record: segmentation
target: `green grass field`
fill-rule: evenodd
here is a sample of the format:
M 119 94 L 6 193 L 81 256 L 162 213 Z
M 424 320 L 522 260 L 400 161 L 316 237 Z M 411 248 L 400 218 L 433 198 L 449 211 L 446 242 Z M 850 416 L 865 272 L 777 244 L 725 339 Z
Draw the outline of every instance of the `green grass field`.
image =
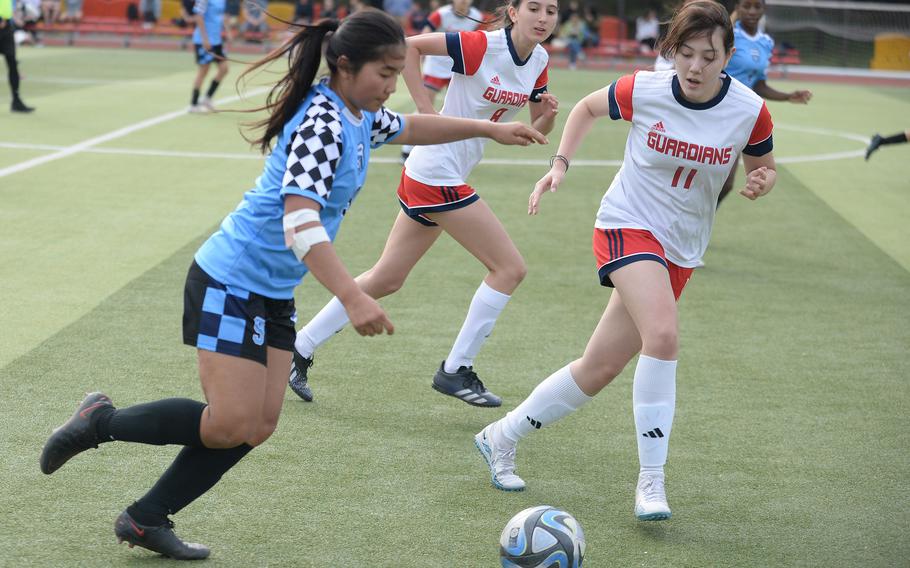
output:
M 498 533 L 515 511 L 547 503 L 573 512 L 588 534 L 587 567 L 905 566 L 910 555 L 910 436 L 907 431 L 910 330 L 910 146 L 885 147 L 867 164 L 861 158 L 865 137 L 906 128 L 910 105 L 908 89 L 810 84 L 816 96 L 808 107 L 771 103 L 780 178 L 771 196 L 753 203 L 737 196 L 722 206 L 704 268 L 697 271 L 682 299 L 678 406 L 667 472 L 672 521 L 640 524 L 631 515 L 637 460 L 631 411 L 631 367 L 583 410 L 529 438 L 519 449 L 518 470 L 530 486 L 523 494 L 494 491 L 472 434 L 519 403 L 545 376 L 580 354 L 610 294 L 597 285 L 590 243 L 594 212 L 617 166 L 575 166 L 558 194 L 546 196 L 540 217 L 526 217 L 527 196 L 559 139 L 556 131 L 548 148 L 488 148 L 488 158 L 538 160 L 539 164 L 481 163 L 470 181 L 497 212 L 525 257 L 530 270 L 475 364 L 486 384 L 506 400 L 501 410 L 475 409 L 430 390 L 432 373 L 447 353 L 484 269 L 446 237 L 420 263 L 401 292 L 383 302 L 397 328 L 395 336 L 365 339 L 347 330 L 321 349 L 311 373 L 317 402 L 302 404 L 289 390 L 278 432 L 227 475 L 220 485 L 176 517 L 180 536 L 210 545 L 217 566 L 486 567 L 497 565 Z M 191 54 L 46 48 L 20 51 L 24 99 L 39 110 L 29 117 L 6 114 L 9 92 L 0 89 L 0 375 L 5 403 L 0 411 L 0 566 L 163 565 L 153 554 L 115 545 L 113 518 L 152 484 L 178 449 L 113 443 L 78 457 L 50 478 L 39 473 L 37 459 L 46 437 L 90 390 L 104 390 L 121 406 L 171 396 L 201 397 L 193 352 L 180 342 L 183 279 L 194 251 L 252 184 L 262 165 L 237 132 L 242 115 L 180 116 L 94 144 L 93 139 L 185 107 L 194 70 Z M 336 246 L 352 273 L 372 266 L 396 214 L 397 151 L 395 145 L 377 152 L 367 185 L 346 220 Z M 577 158 L 619 162 L 628 126 L 604 120 L 595 127 Z M 582 95 L 615 79 L 615 73 L 555 71 L 550 86 L 567 111 Z M 315 280 L 306 279 L 296 295 L 303 322 L 330 297 Z M 413 108 L 403 88 L 389 104 L 398 111 Z M 45 163 L 28 161 L 69 152 Z

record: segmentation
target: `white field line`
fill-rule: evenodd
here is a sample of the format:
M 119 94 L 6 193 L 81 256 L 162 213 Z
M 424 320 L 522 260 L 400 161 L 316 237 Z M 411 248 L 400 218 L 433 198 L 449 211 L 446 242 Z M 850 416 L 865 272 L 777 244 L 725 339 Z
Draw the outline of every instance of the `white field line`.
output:
M 96 146 L 149 127 L 169 121 L 187 114 L 187 110 L 183 109 L 161 115 L 91 138 L 82 141 L 70 146 L 60 148 L 50 154 L 38 157 L 0 169 L 0 178 L 78 153 L 87 151 Z M 237 95 L 217 100 L 216 104 L 223 104 L 233 102 L 249 96 L 254 96 L 266 91 L 266 87 L 250 91 L 243 96 Z
M 41 163 L 80 152 L 88 153 L 180 158 L 189 159 L 229 159 L 262 160 L 262 156 L 256 153 L 238 153 L 192 152 L 148 149 L 106 148 L 94 148 L 96 144 L 125 135 L 140 129 L 183 115 L 185 110 L 157 117 L 96 138 L 85 141 L 74 146 L 65 146 L 4 142 L 0 142 L 0 148 L 35 150 L 47 150 L 55 153 L 0 170 L 0 178 L 6 170 L 23 166 L 42 159 Z M 864 156 L 864 149 L 820 154 L 776 157 L 777 163 L 786 164 L 831 161 Z M 860 135 L 817 128 L 783 125 L 777 125 L 776 128 L 833 137 L 838 137 L 861 143 L 865 146 L 868 142 L 868 138 Z M 522 159 L 484 158 L 479 165 L 536 166 L 548 164 L 546 160 Z M 573 160 L 572 167 L 617 167 L 622 164 L 622 160 Z M 398 158 L 374 157 L 370 162 L 381 164 L 399 164 Z M 219 103 L 230 102 L 240 97 L 233 97 L 219 101 Z M 36 163 L 27 167 L 33 167 Z

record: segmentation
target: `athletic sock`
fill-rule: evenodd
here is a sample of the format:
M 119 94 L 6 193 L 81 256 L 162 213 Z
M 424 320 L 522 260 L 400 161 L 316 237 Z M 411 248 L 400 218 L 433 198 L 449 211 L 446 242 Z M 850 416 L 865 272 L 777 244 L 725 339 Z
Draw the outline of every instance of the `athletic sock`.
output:
M 191 105 L 196 106 L 198 103 L 200 93 L 200 89 L 193 89 L 192 93 L 191 104 Z
M 246 443 L 230 449 L 212 449 L 201 447 L 184 447 L 171 465 L 148 492 L 126 510 L 140 524 L 155 526 L 163 524 L 167 515 L 175 514 L 206 492 L 218 482 L 224 474 L 254 448 Z
M 571 366 L 567 365 L 552 374 L 537 386 L 526 399 L 499 421 L 503 435 L 512 443 L 516 443 L 529 434 L 564 417 L 582 406 L 593 398 L 587 395 L 579 388 L 570 371 Z
M 135 442 L 156 445 L 176 444 L 197 447 L 203 447 L 200 435 L 200 422 L 206 404 L 190 399 L 170 398 L 120 409 L 105 408 L 99 409 L 94 413 L 98 415 L 95 425 L 98 442 L 120 441 Z
M 450 353 L 444 362 L 444 371 L 448 373 L 455 373 L 461 366 L 469 367 L 473 365 L 473 361 L 482 346 L 491 333 L 497 319 L 509 300 L 510 296 L 497 291 L 482 282 L 474 295 L 465 320 Z
M 676 379 L 677 361 L 666 361 L 640 354 L 633 380 L 633 411 L 636 429 L 640 466 L 642 472 L 662 473 L 667 459 L 669 441 L 675 409 Z
M 217 80 L 213 79 L 210 84 L 206 94 L 207 99 L 211 99 L 211 98 L 217 89 L 220 84 L 221 83 Z
M 333 297 L 297 334 L 295 341 L 295 347 L 300 354 L 311 359 L 315 350 L 347 325 L 349 318 L 342 304 L 337 298 Z
M 907 136 L 905 132 L 902 132 L 882 139 L 881 145 L 904 143 L 908 141 Z

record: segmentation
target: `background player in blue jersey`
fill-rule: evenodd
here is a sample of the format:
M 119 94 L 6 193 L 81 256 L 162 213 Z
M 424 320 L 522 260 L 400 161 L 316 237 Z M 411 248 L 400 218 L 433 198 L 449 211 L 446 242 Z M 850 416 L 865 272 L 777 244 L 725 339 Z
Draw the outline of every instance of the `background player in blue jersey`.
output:
M 196 61 L 198 66 L 197 74 L 194 80 L 190 111 L 194 113 L 206 113 L 215 111 L 211 99 L 223 79 L 227 74 L 229 69 L 224 50 L 222 36 L 223 35 L 226 0 L 196 0 L 193 10 L 196 26 L 193 35 Z M 213 62 L 217 62 L 217 71 L 208 88 L 205 97 L 199 102 L 200 91 L 210 66 Z
M 211 238 L 197 252 L 186 279 L 183 325 L 185 343 L 197 347 L 201 382 L 207 403 L 177 397 L 115 410 L 109 397 L 97 392 L 87 396 L 70 420 L 54 431 L 40 454 L 42 472 L 50 475 L 75 455 L 98 444 L 117 440 L 159 445 L 177 444 L 185 447 L 149 492 L 118 515 L 114 530 L 119 539 L 177 559 L 207 558 L 208 547 L 184 542 L 176 536 L 169 518 L 213 487 L 227 471 L 274 432 L 282 406 L 294 340 L 294 288 L 309 270 L 343 303 L 355 328 L 362 336 L 393 332 L 392 324 L 378 303 L 361 290 L 336 255 L 331 242 L 344 213 L 364 183 L 371 149 L 386 143 L 437 144 L 483 135 L 504 143 L 525 145 L 546 140 L 538 131 L 518 123 L 504 124 L 431 115 L 400 116 L 382 107 L 394 90 L 405 61 L 405 36 L 397 21 L 380 11 L 366 10 L 350 17 L 340 26 L 335 19 L 305 27 L 288 42 L 253 67 L 250 71 L 289 58 L 289 71 L 267 98 L 268 116 L 257 125 L 264 131 L 254 142 L 264 151 L 271 150 L 261 177 Z M 330 75 L 313 86 L 324 48 Z
M 787 101 L 798 104 L 807 104 L 812 97 L 811 90 L 797 90 L 790 92 L 778 91 L 767 84 L 767 71 L 770 64 L 774 46 L 774 41 L 770 36 L 759 29 L 759 22 L 764 15 L 765 7 L 764 0 L 740 0 L 736 5 L 737 18 L 734 24 L 734 40 L 735 50 L 731 59 L 725 70 L 727 74 L 743 83 L 764 99 L 775 101 Z M 733 165 L 729 176 L 722 189 L 718 199 L 718 205 L 733 188 L 739 161 Z

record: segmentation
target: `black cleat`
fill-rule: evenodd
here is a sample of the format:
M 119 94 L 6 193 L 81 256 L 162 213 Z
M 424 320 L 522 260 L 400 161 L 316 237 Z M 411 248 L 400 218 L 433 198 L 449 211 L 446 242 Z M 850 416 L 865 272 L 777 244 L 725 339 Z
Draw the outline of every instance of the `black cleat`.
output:
M 502 403 L 501 398 L 486 389 L 472 367 L 461 366 L 454 374 L 445 372 L 443 362 L 433 378 L 433 389 L 444 394 L 458 398 L 471 405 L 483 407 L 499 407 Z
M 313 364 L 313 357 L 307 358 L 298 353 L 295 347 L 293 354 L 293 358 L 289 380 L 289 385 L 292 391 L 305 401 L 308 402 L 313 402 L 313 393 L 308 383 L 308 370 Z
M 44 446 L 39 461 L 41 471 L 46 474 L 51 474 L 61 467 L 70 459 L 79 453 L 89 449 L 98 447 L 98 442 L 92 417 L 93 413 L 100 408 L 114 408 L 111 400 L 106 394 L 95 392 L 87 395 L 71 418 L 62 425 L 55 429 Z
M 11 112 L 24 113 L 29 113 L 34 112 L 35 108 L 27 106 L 22 100 L 17 97 L 15 97 L 12 102 L 11 107 Z
M 148 526 L 139 524 L 131 517 L 127 511 L 123 511 L 117 518 L 115 522 L 115 534 L 118 539 L 118 543 L 127 542 L 132 549 L 135 545 L 177 560 L 199 560 L 207 558 L 210 554 L 209 548 L 201 544 L 183 542 L 173 531 L 174 523 L 168 519 L 164 524 L 157 526 Z
M 881 145 L 884 140 L 883 137 L 876 133 L 871 139 L 865 153 L 865 160 L 868 161 L 872 153 L 876 151 Z

